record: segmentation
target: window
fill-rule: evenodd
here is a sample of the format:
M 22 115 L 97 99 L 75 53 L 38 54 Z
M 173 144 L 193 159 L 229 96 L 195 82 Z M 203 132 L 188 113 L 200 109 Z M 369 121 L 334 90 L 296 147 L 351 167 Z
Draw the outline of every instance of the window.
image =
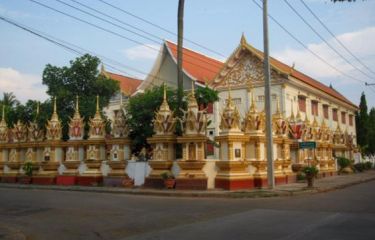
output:
M 346 124 L 346 113 L 345 112 L 341 112 L 341 120 L 342 124 Z
M 328 105 L 323 105 L 323 111 L 324 117 L 325 119 L 329 119 L 329 114 L 328 109 L 329 109 Z
M 212 114 L 213 112 L 213 103 L 208 103 L 207 108 L 207 112 L 208 114 Z
M 303 96 L 298 96 L 298 102 L 299 110 L 302 112 L 306 112 L 306 98 Z
M 232 103 L 234 103 L 236 105 L 240 105 L 241 103 L 241 98 L 232 98 Z M 225 101 L 225 104 L 227 104 L 228 100 L 227 98 Z
M 350 114 L 349 117 L 349 125 L 352 126 L 353 126 L 353 115 Z
M 265 100 L 265 96 L 263 95 L 259 95 L 258 98 L 259 103 L 260 102 L 264 102 Z M 271 97 L 272 100 L 276 101 L 277 97 L 277 95 L 276 94 L 272 94 Z
M 207 110 L 206 108 L 207 114 L 212 114 L 213 112 L 213 103 L 208 103 L 207 106 Z M 203 104 L 202 103 L 199 107 L 199 111 L 200 110 L 206 109 L 205 108 Z
M 311 103 L 311 114 L 314 116 L 318 116 L 318 102 L 314 100 L 312 100 Z
M 214 155 L 214 145 L 211 143 L 207 143 L 207 155 L 210 156 Z
M 338 112 L 337 114 L 337 109 L 332 109 L 332 117 L 334 121 L 338 121 L 338 114 L 337 116 Z

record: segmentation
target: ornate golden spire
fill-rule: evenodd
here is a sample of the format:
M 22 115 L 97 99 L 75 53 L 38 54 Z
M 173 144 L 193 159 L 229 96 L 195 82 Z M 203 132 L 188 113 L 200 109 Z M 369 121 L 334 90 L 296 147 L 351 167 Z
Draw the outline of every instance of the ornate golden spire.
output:
M 51 121 L 59 121 L 57 111 L 56 95 L 54 98 L 53 109 L 53 113 L 51 119 Z
M 100 73 L 103 77 L 104 76 L 107 78 L 109 78 L 109 76 L 105 69 L 104 64 L 103 62 L 101 65 L 101 68 Z
M 301 120 L 301 116 L 299 107 L 299 103 L 297 103 L 297 113 L 296 118 L 299 122 Z M 306 116 L 307 118 L 307 114 L 306 112 Z
M 313 127 L 318 128 L 319 126 L 318 122 L 317 121 L 315 114 L 314 117 L 312 125 Z
M 167 100 L 166 86 L 165 82 L 163 85 L 163 101 L 160 107 L 159 111 L 166 112 L 170 112 L 170 110 Z
M 257 112 L 256 104 L 255 106 L 254 94 L 252 85 L 250 83 L 249 90 L 249 91 L 251 95 L 251 98 L 250 111 L 248 112 L 255 113 Z
M 241 44 L 241 46 L 245 46 L 247 43 L 246 37 L 245 37 L 244 33 L 242 33 L 240 42 Z
M 80 119 L 81 117 L 79 111 L 79 97 L 77 94 L 76 97 L 75 112 L 73 118 L 76 119 Z
M 291 114 L 290 118 L 291 120 L 295 120 L 294 112 L 293 107 L 293 101 L 291 98 Z
M 2 118 L 1 123 L 5 122 L 5 106 L 3 103 L 2 110 Z
M 222 112 L 220 126 L 219 126 L 222 132 L 231 132 L 229 131 L 237 132 L 241 132 L 240 125 L 240 115 L 236 106 L 232 103 L 231 92 L 229 81 L 228 82 L 228 100 L 226 105 Z
M 188 109 L 197 108 L 198 108 L 198 105 L 195 97 L 194 82 L 195 81 L 192 81 L 192 85 L 191 92 L 188 96 Z
M 279 98 L 277 95 L 276 100 L 276 110 L 275 114 L 280 115 L 278 116 L 282 115 L 280 109 Z
M 39 114 L 40 108 L 40 104 L 38 100 L 37 105 L 36 112 L 36 116 L 40 115 Z

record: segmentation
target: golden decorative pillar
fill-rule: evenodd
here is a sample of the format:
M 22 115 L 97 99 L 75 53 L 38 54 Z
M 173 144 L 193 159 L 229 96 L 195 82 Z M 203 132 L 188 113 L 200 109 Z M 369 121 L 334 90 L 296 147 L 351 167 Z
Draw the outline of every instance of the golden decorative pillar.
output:
M 128 162 L 131 158 L 131 142 L 128 136 L 129 131 L 124 113 L 122 109 L 119 109 L 115 116 L 113 125 L 111 138 L 106 140 L 106 143 L 110 148 L 109 160 L 107 162 L 111 169 L 107 177 L 104 178 L 104 184 L 112 186 L 122 186 L 124 181 L 129 178 L 128 174 L 126 173 L 126 169 Z
M 225 107 L 221 115 L 220 130 L 219 136 L 214 137 L 220 144 L 220 158 L 216 165 L 218 168 L 218 172 L 215 179 L 215 187 L 229 190 L 246 189 L 254 188 L 253 179 L 249 172 L 249 162 L 245 160 L 246 158 L 246 154 L 243 150 L 243 144 L 247 142 L 248 138 L 241 129 L 240 116 L 237 108 L 232 101 L 230 89 L 228 90 L 228 99 Z
M 183 152 L 183 159 L 177 162 L 180 168 L 180 171 L 176 181 L 176 189 L 198 189 L 202 190 L 207 189 L 207 178 L 203 170 L 206 163 L 205 160 L 205 146 L 207 139 L 206 135 L 207 119 L 205 110 L 200 111 L 195 96 L 194 87 L 194 83 L 192 80 L 192 88 L 191 92 L 188 96 L 188 102 L 187 111 L 184 112 L 184 117 L 182 121 L 183 125 L 183 136 L 177 138 L 177 142 L 182 144 Z
M 44 132 L 38 125 L 37 121 L 39 114 L 39 103 L 37 103 L 36 114 L 35 119 L 31 122 L 30 122 L 28 127 L 27 128 L 27 133 L 28 131 L 27 137 L 28 139 L 26 155 L 26 162 L 31 162 L 33 167 L 33 171 L 38 171 L 40 167 L 40 160 L 43 150 L 40 146 L 44 139 Z
M 89 123 L 89 136 L 87 141 L 86 139 L 86 149 L 84 161 L 86 168 L 83 173 L 79 176 L 77 180 L 79 185 L 96 185 L 100 184 L 103 180 L 103 176 L 101 170 L 102 162 L 106 159 L 105 138 L 105 123 L 101 116 L 100 112 L 99 103 L 99 97 L 97 94 L 96 99 L 96 112 L 93 118 L 90 118 Z
M 173 163 L 175 159 L 175 149 L 176 137 L 174 133 L 177 119 L 174 116 L 173 110 L 171 111 L 167 101 L 166 88 L 165 83 L 164 85 L 163 101 L 159 109 L 155 114 L 155 117 L 153 121 L 154 127 L 154 135 L 150 138 L 147 139 L 147 142 L 152 145 L 153 153 L 152 158 L 149 162 L 149 164 L 152 169 L 150 175 L 146 178 L 145 183 L 145 187 L 153 187 L 160 188 L 164 186 L 161 174 L 165 172 L 171 175 L 171 170 Z
M 51 184 L 55 183 L 56 176 L 58 175 L 58 169 L 63 158 L 63 152 L 62 147 L 63 147 L 61 138 L 62 136 L 62 125 L 59 119 L 57 112 L 56 101 L 56 97 L 54 97 L 53 109 L 53 113 L 50 120 L 47 122 L 46 131 L 46 140 L 43 144 L 44 149 L 43 154 L 43 159 L 40 166 L 39 170 L 35 177 L 33 177 L 33 182 L 40 184 Z
M 4 174 L 4 168 L 6 164 L 8 161 L 8 157 L 9 149 L 7 148 L 8 138 L 8 128 L 5 119 L 5 105 L 3 105 L 2 110 L 2 117 L 0 123 L 0 179 L 3 178 Z

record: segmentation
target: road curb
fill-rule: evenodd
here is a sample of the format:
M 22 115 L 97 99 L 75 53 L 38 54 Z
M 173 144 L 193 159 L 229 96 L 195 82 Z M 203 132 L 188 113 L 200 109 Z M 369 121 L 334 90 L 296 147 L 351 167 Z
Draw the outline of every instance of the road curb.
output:
M 98 187 L 68 186 L 44 185 L 36 185 L 32 184 L 30 185 L 7 183 L 0 183 L 0 188 L 22 189 L 29 190 L 44 190 L 67 191 L 89 192 L 96 193 L 126 194 L 133 195 L 155 196 L 162 197 L 186 197 L 209 198 L 258 198 L 281 197 L 286 197 L 306 195 L 320 193 L 328 192 L 375 180 L 375 176 L 363 179 L 362 179 L 325 188 L 305 188 L 293 190 L 268 190 L 264 189 L 245 191 L 217 191 L 213 190 L 201 191 L 173 190 L 159 190 L 140 188 L 130 189 L 120 188 Z

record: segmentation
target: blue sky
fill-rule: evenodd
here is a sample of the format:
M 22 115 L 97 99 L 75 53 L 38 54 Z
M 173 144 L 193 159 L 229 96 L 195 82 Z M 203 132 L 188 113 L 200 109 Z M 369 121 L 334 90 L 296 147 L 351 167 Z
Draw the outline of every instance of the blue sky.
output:
M 0 5 L 0 15 L 38 30 L 145 72 L 149 71 L 157 54 L 154 48 L 159 49 L 161 40 L 154 42 L 140 37 L 81 13 L 53 0 L 36 0 L 43 3 L 111 30 L 133 39 L 140 43 L 135 43 L 94 28 L 35 4 L 28 0 L 1 0 Z M 185 37 L 220 53 L 218 55 L 185 41 L 183 45 L 222 60 L 231 54 L 238 44 L 242 33 L 244 33 L 249 43 L 262 50 L 262 19 L 261 10 L 250 0 L 237 0 L 233 1 L 219 0 L 185 0 Z M 66 65 L 77 56 L 26 32 L 0 20 L 0 93 L 12 91 L 22 102 L 29 98 L 42 100 L 47 97 L 42 81 L 42 72 L 46 64 L 61 66 Z M 305 0 L 306 3 L 347 47 L 371 69 L 375 72 L 375 14 L 375 1 L 371 0 L 332 4 L 329 0 Z M 375 87 L 369 88 L 336 72 L 313 56 L 270 20 L 270 41 L 271 55 L 289 64 L 295 63 L 296 68 L 326 84 L 331 84 L 357 105 L 361 91 L 365 91 L 369 106 L 375 106 Z M 299 0 L 288 1 L 334 46 L 356 66 L 373 77 L 371 79 L 354 69 L 327 47 L 292 11 L 283 0 L 269 0 L 269 13 L 312 50 L 343 72 L 368 82 L 375 82 L 375 75 L 368 72 L 339 46 L 304 7 Z M 150 0 L 105 0 L 136 15 L 144 18 L 173 32 L 177 32 L 177 0 L 154 1 Z M 76 0 L 92 7 L 161 38 L 176 41 L 176 36 L 172 35 L 113 9 L 97 0 Z M 122 67 L 125 72 L 143 78 L 141 74 Z M 66 3 L 83 8 L 70 0 L 61 0 Z

